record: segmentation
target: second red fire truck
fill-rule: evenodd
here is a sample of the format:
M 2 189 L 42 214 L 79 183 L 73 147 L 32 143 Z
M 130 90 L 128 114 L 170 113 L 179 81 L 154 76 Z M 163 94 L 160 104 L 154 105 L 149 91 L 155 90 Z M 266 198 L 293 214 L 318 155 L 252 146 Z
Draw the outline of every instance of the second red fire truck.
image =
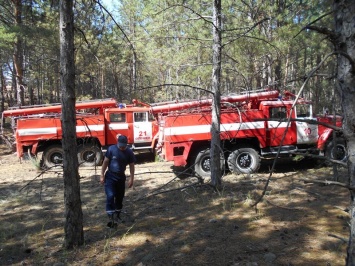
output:
M 334 124 L 341 128 L 341 117 L 336 117 L 325 115 L 316 117 L 313 113 L 311 102 L 303 99 L 297 101 L 293 109 L 294 101 L 292 96 L 289 92 L 282 98 L 277 90 L 274 90 L 221 98 L 220 132 L 221 146 L 221 165 L 228 167 L 231 172 L 244 174 L 256 172 L 259 168 L 261 162 L 260 158 L 269 158 L 286 155 L 296 152 L 304 152 L 321 153 L 333 159 L 346 160 L 346 151 L 345 142 L 342 138 L 338 138 L 335 146 L 333 140 L 333 129 L 324 126 L 324 124 Z M 152 107 L 153 113 L 157 115 L 160 127 L 156 151 L 165 161 L 173 161 L 175 166 L 187 166 L 192 168 L 197 175 L 204 176 L 210 175 L 211 120 L 212 121 L 211 101 L 206 100 Z M 316 122 L 322 122 L 321 126 Z

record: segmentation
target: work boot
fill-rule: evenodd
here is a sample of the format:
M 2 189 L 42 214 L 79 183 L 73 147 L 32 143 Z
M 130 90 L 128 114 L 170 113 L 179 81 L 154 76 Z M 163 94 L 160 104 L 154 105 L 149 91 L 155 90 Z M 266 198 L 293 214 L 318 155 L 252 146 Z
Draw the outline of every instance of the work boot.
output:
M 115 213 L 116 221 L 119 223 L 123 223 L 126 221 L 122 220 L 121 216 L 120 218 L 121 211 L 122 210 L 116 210 Z
M 110 213 L 112 214 L 108 214 L 109 220 L 111 220 L 107 223 L 107 227 L 112 228 L 113 228 L 118 225 L 117 224 L 116 222 L 115 224 L 114 217 L 114 213 Z

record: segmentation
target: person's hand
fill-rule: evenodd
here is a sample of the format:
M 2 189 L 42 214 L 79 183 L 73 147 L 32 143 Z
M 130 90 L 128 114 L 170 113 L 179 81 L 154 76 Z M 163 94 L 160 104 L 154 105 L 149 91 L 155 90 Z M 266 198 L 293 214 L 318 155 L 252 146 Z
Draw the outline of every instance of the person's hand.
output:
M 105 179 L 104 175 L 101 174 L 100 179 L 100 183 L 103 185 L 105 183 Z
M 131 177 L 128 182 L 128 188 L 132 188 L 133 186 L 134 181 L 133 180 Z

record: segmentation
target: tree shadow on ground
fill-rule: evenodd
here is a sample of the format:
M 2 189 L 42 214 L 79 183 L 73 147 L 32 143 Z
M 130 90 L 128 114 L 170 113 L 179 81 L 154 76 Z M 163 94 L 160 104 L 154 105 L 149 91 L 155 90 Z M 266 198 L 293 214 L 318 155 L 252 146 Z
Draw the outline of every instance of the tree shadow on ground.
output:
M 281 165 L 271 180 L 263 201 L 254 208 L 249 207 L 260 195 L 268 175 L 266 170 L 249 176 L 228 174 L 223 177 L 223 189 L 215 191 L 208 184 L 209 180 L 205 179 L 203 184 L 189 186 L 198 181 L 195 177 L 179 179 L 171 169 L 171 164 L 146 162 L 138 160 L 136 168 L 136 182 L 134 190 L 128 190 L 124 203 L 123 219 L 127 222 L 114 228 L 106 228 L 107 219 L 104 209 L 105 202 L 104 189 L 99 183 L 99 168 L 81 168 L 81 195 L 84 220 L 85 246 L 69 251 L 62 249 L 64 220 L 63 199 L 63 178 L 56 172 L 49 172 L 38 178 L 21 190 L 37 173 L 28 163 L 15 163 L 8 170 L 0 185 L 0 230 L 1 234 L 0 265 L 52 265 L 56 264 L 85 265 L 327 265 L 344 265 L 346 243 L 342 239 L 348 236 L 347 213 L 343 211 L 348 203 L 348 193 L 344 188 L 314 184 L 306 184 L 300 180 L 304 178 L 322 180 L 327 180 L 332 169 L 328 168 L 315 169 L 300 163 Z M 290 170 L 280 172 L 283 166 Z

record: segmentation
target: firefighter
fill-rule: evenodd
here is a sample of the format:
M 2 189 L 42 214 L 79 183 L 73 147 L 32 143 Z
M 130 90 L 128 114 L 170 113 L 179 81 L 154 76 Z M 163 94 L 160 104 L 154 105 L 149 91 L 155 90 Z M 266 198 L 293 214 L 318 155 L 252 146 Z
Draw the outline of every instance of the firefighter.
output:
M 123 135 L 119 135 L 117 145 L 111 145 L 106 152 L 101 171 L 100 184 L 105 185 L 106 201 L 106 213 L 108 214 L 110 221 L 107 225 L 109 227 L 113 227 L 118 224 L 114 221 L 121 221 L 120 215 L 123 205 L 123 200 L 125 193 L 125 185 L 126 177 L 125 172 L 127 165 L 129 165 L 130 175 L 128 182 L 128 187 L 133 188 L 135 169 L 135 165 L 136 159 L 132 150 L 127 145 L 127 137 Z

